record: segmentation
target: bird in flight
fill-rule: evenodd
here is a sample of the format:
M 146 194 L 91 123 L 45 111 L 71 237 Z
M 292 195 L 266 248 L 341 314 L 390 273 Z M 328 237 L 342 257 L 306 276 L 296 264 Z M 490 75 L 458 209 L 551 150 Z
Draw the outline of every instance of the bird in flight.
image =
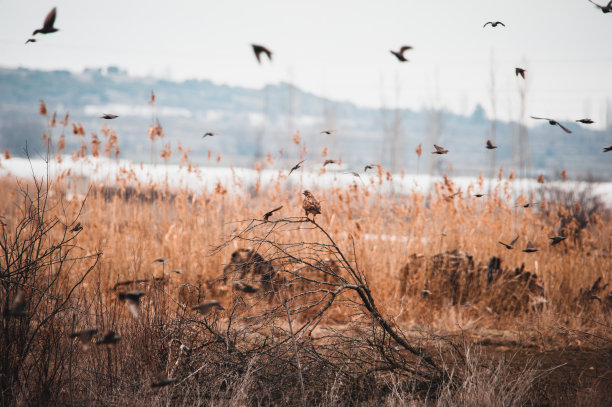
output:
M 324 130 L 319 133 L 321 134 L 325 134 L 330 135 L 336 130 Z
M 536 205 L 540 202 L 526 202 L 528 203 L 524 203 L 516 205 L 518 208 L 518 206 L 522 206 L 523 208 L 527 208 L 533 205 Z
M 498 147 L 498 146 L 493 145 L 491 141 L 489 140 L 487 140 L 486 147 L 488 149 L 494 149 Z
M 497 21 L 493 22 L 489 21 L 483 25 L 483 28 L 490 24 L 493 27 L 498 27 L 496 26 L 500 25 L 504 27 L 505 27 L 505 24 L 500 21 Z
M 46 34 L 53 33 L 58 31 L 58 29 L 54 27 L 54 23 L 56 18 L 56 8 L 54 7 L 48 14 L 45 19 L 43 25 L 44 26 L 40 29 L 36 29 L 33 33 L 32 35 L 36 35 L 37 33 Z
M 548 238 L 551 239 L 551 245 L 553 246 L 558 244 L 563 241 L 568 237 L 565 236 L 555 236 Z
M 408 46 L 402 46 L 399 51 L 390 50 L 391 53 L 396 56 L 399 61 L 402 62 L 406 62 L 409 60 L 405 58 L 404 53 L 404 52 L 412 49 L 414 47 Z
M 433 154 L 447 154 L 448 152 L 448 150 L 444 148 L 434 144 L 434 148 L 437 150 L 431 153 Z
M 313 222 L 316 214 L 321 214 L 321 207 L 320 203 L 314 196 L 310 191 L 306 190 L 302 192 L 304 196 L 302 208 L 306 211 L 305 212 L 307 218 L 309 214 L 313 214 Z
M 99 118 L 106 119 L 114 119 L 120 116 L 113 114 L 104 114 Z
M 133 291 L 125 293 L 122 292 L 118 293 L 119 299 L 122 301 L 127 299 L 128 307 L 130 312 L 134 318 L 138 319 L 140 314 L 140 298 L 145 295 L 145 292 L 139 291 Z
M 516 67 L 515 70 L 515 75 L 518 76 L 520 75 L 524 80 L 525 78 L 525 74 L 526 70 L 522 68 Z
M 270 217 L 274 214 L 273 213 L 283 208 L 283 206 L 279 206 L 281 207 L 278 207 L 265 213 L 263 217 L 263 221 L 266 222 L 268 221 L 269 217 Z
M 522 252 L 528 253 L 532 253 L 538 251 L 538 249 L 530 242 L 528 242 L 525 249 L 522 250 Z
M 364 169 L 364 173 L 367 172 L 368 169 L 372 169 L 377 165 L 373 164 L 369 164 L 365 166 Z
M 30 38 L 24 43 L 27 44 L 31 42 L 37 42 L 37 40 L 33 38 Z
M 215 308 L 220 310 L 224 310 L 224 309 L 217 300 L 210 300 L 212 301 L 207 301 L 197 305 L 192 308 L 192 310 L 198 311 L 200 314 L 204 316 L 210 312 Z
M 604 6 L 598 5 L 600 4 L 595 3 L 591 0 L 588 0 L 604 13 L 608 13 L 612 12 L 612 0 L 608 2 L 608 4 Z
M 324 161 L 323 167 L 324 167 L 329 164 L 333 164 L 338 162 L 337 161 L 332 159 L 328 159 Z
M 516 237 L 516 238 L 512 240 L 509 244 L 504 243 L 500 241 L 497 242 L 501 244 L 504 246 L 509 250 L 512 250 L 514 248 L 514 244 L 516 243 L 519 238 L 519 236 Z
M 75 232 L 75 233 L 80 231 L 83 230 L 83 227 L 79 221 L 71 230 L 71 232 Z
M 152 261 L 152 263 L 156 263 L 156 262 L 164 264 L 164 265 L 167 264 L 168 260 L 166 257 L 161 257 L 159 258 L 158 258 Z
M 305 161 L 303 160 L 302 160 L 293 167 L 292 168 L 289 173 L 288 176 L 291 175 L 292 172 L 300 168 L 301 168 L 301 164 Z
M 480 198 L 488 194 L 479 193 L 473 194 L 474 197 Z
M 204 138 L 208 136 L 212 136 L 211 137 L 216 135 L 216 133 L 212 132 L 206 132 L 203 136 L 202 138 Z
M 586 118 L 577 120 L 575 121 L 578 122 L 585 124 L 592 124 L 595 122 L 589 118 Z
M 99 330 L 94 328 L 92 329 L 87 329 L 71 333 L 69 338 L 78 338 L 81 344 L 81 350 L 86 351 L 90 348 L 90 344 L 93 337 Z
M 564 126 L 558 122 L 552 119 L 539 117 L 530 116 L 531 118 L 539 120 L 546 120 L 548 121 L 550 125 L 557 125 L 563 129 L 566 133 L 572 133 L 572 131 L 571 131 Z
M 102 339 L 97 341 L 97 345 L 113 345 L 120 341 L 121 337 L 117 335 L 114 331 L 107 331 Z
M 610 147 L 605 147 L 603 148 L 603 152 L 607 152 L 612 151 L 612 146 L 608 146 Z
M 169 377 L 165 374 L 160 374 L 162 375 L 158 375 L 156 379 L 151 384 L 151 388 L 158 388 L 167 386 L 174 383 L 178 381 L 178 379 Z
M 263 46 L 255 44 L 251 44 L 256 57 L 259 64 L 260 63 L 261 65 L 261 54 L 263 53 L 267 56 L 270 61 L 272 61 L 272 53 L 270 50 Z
M 258 291 L 259 291 L 259 287 L 256 287 L 245 283 L 239 282 L 235 282 L 233 286 L 236 290 L 242 291 L 246 293 L 254 293 Z

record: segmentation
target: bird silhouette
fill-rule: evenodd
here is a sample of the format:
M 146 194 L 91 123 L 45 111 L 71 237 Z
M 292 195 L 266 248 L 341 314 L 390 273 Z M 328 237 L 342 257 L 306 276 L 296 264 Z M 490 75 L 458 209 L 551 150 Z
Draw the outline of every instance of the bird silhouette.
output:
M 233 284 L 234 288 L 234 289 L 247 293 L 254 293 L 258 291 L 259 291 L 259 287 L 257 287 L 244 283 L 240 282 L 236 282 Z
M 364 173 L 368 171 L 366 170 L 373 169 L 376 165 L 374 164 L 369 164 L 365 166 L 364 169 Z
M 578 122 L 585 124 L 592 124 L 595 122 L 589 118 L 586 118 L 577 120 L 575 121 Z
M 603 12 L 603 13 L 607 13 L 612 12 L 612 0 L 606 5 L 604 6 L 598 5 L 600 4 L 594 3 L 592 0 L 588 0 Z
M 78 338 L 80 342 L 82 351 L 87 351 L 90 347 L 91 341 L 93 337 L 98 331 L 98 329 L 93 328 L 91 329 L 87 329 L 71 333 L 69 338 Z
M 445 199 L 449 200 L 453 199 L 461 193 L 461 191 L 460 191 L 453 193 L 445 197 Z
M 522 252 L 528 253 L 532 253 L 538 251 L 538 249 L 530 242 L 528 242 L 525 249 L 522 250 Z
M 56 14 L 57 12 L 55 6 L 47 15 L 44 21 L 43 26 L 41 29 L 36 29 L 33 33 L 32 35 L 35 35 L 39 33 L 43 34 L 47 34 L 56 32 L 59 30 L 53 26 L 56 18 Z
M 480 198 L 488 194 L 479 193 L 473 194 L 474 197 Z
M 515 70 L 515 75 L 518 76 L 520 75 L 524 80 L 525 78 L 525 74 L 526 70 L 522 68 L 516 67 Z
M 325 134 L 329 135 L 334 134 L 332 133 L 336 130 L 324 130 L 319 133 L 321 134 Z
M 324 167 L 329 164 L 333 164 L 338 162 L 337 161 L 332 159 L 328 159 L 324 161 L 323 167 Z
M 121 340 L 121 337 L 117 335 L 114 331 L 107 331 L 103 337 L 102 339 L 97 341 L 97 345 L 114 345 Z
M 104 114 L 99 118 L 106 119 L 114 119 L 120 116 L 113 114 Z
M 536 205 L 540 202 L 526 202 L 528 203 L 524 203 L 516 205 L 516 207 L 520 206 L 524 208 L 527 208 L 533 205 Z
M 557 125 L 561 128 L 567 133 L 572 133 L 572 131 L 571 131 L 555 120 L 547 118 L 530 116 L 531 118 L 539 120 L 546 120 L 548 121 L 550 125 Z
M 208 136 L 212 136 L 211 137 L 216 135 L 216 133 L 212 132 L 206 132 L 203 136 L 202 138 L 204 138 Z
M 32 42 L 37 42 L 37 40 L 33 38 L 30 38 L 24 43 L 27 44 L 31 42 L 34 43 Z
M 563 241 L 568 237 L 565 236 L 555 236 L 548 238 L 551 239 L 551 245 L 553 246 L 558 244 Z
M 492 22 L 490 21 L 483 25 L 483 28 L 490 24 L 493 27 L 498 27 L 496 26 L 500 25 L 505 27 L 505 24 L 499 21 Z
M 317 214 L 321 214 L 321 207 L 320 203 L 314 196 L 310 191 L 306 190 L 303 193 L 304 197 L 302 206 L 305 212 L 307 218 L 309 214 L 313 214 L 313 221 Z
M 212 301 L 207 301 L 192 307 L 192 310 L 198 311 L 202 316 L 206 315 L 211 312 L 214 308 L 221 310 L 225 310 L 224 309 L 217 300 L 210 300 Z
M 172 273 L 181 274 L 185 273 L 185 270 L 179 269 L 175 269 L 170 271 Z
M 447 154 L 448 152 L 448 150 L 444 148 L 434 144 L 434 148 L 437 150 L 431 153 L 433 154 Z
M 293 167 L 291 169 L 288 175 L 289 176 L 290 176 L 292 172 L 300 168 L 301 168 L 301 164 L 305 161 L 303 160 L 302 160 Z
M 263 215 L 263 221 L 266 222 L 268 221 L 269 217 L 270 217 L 274 214 L 273 213 L 283 208 L 283 206 L 280 206 L 276 208 L 267 212 Z
M 134 318 L 138 319 L 140 315 L 140 298 L 145 295 L 145 292 L 139 291 L 133 291 L 125 293 L 122 292 L 118 293 L 118 296 L 121 301 L 127 300 L 128 308 L 130 312 Z
M 158 258 L 152 261 L 152 263 L 156 263 L 156 262 L 164 264 L 164 265 L 167 264 L 168 260 L 166 257 L 161 257 L 159 258 Z
M 256 57 L 259 64 L 260 63 L 261 65 L 261 54 L 263 53 L 267 56 L 270 61 L 272 61 L 272 53 L 270 50 L 263 46 L 255 44 L 251 44 Z
M 498 146 L 493 145 L 491 141 L 489 140 L 487 140 L 486 144 L 486 148 L 489 149 L 496 149 Z
M 151 384 L 151 388 L 158 388 L 167 386 L 174 383 L 178 381 L 178 379 L 169 377 L 165 374 L 161 374 L 156 377 L 156 378 Z
M 84 229 L 83 228 L 83 227 L 79 221 L 70 231 L 73 232 L 78 232 Z
M 603 152 L 607 152 L 612 151 L 612 146 L 608 146 L 610 147 L 605 147 L 603 148 Z
M 409 60 L 405 58 L 404 53 L 405 51 L 410 50 L 414 47 L 408 46 L 402 46 L 399 51 L 390 50 L 391 53 L 396 56 L 397 59 L 401 62 L 406 62 Z
M 504 243 L 500 241 L 497 242 L 501 244 L 504 246 L 509 250 L 512 250 L 514 248 L 514 244 L 516 243 L 519 238 L 519 236 L 516 237 L 516 238 L 512 240 L 509 244 Z

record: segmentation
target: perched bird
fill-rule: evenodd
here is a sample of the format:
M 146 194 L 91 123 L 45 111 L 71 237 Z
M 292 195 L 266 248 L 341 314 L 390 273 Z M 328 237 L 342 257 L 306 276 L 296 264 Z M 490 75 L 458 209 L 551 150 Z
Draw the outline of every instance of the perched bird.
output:
M 159 258 L 158 258 L 152 261 L 152 263 L 156 263 L 156 262 L 164 264 L 164 265 L 167 264 L 168 260 L 166 257 L 161 257 Z
M 505 27 L 505 24 L 499 21 L 492 22 L 490 21 L 483 25 L 483 28 L 490 24 L 491 24 L 492 27 L 498 27 L 496 26 L 500 25 Z
M 220 310 L 224 310 L 224 309 L 217 300 L 210 300 L 212 301 L 207 301 L 205 302 L 192 307 L 192 310 L 198 311 L 203 316 L 209 313 L 210 312 L 215 308 Z
M 512 250 L 514 248 L 514 244 L 516 243 L 519 238 L 519 236 L 518 235 L 515 239 L 510 242 L 510 244 L 507 244 L 500 241 L 497 243 L 499 243 L 506 247 L 507 249 Z
M 562 125 L 558 122 L 552 119 L 539 117 L 530 116 L 531 118 L 541 120 L 548 120 L 549 124 L 552 125 L 557 125 L 563 129 L 566 133 L 572 133 L 571 131 Z
M 54 27 L 54 23 L 56 18 L 56 8 L 54 7 L 48 14 L 45 19 L 43 25 L 44 26 L 40 29 L 36 29 L 33 33 L 32 35 L 35 35 L 39 33 L 43 34 L 47 34 L 56 32 L 59 30 Z
M 292 172 L 300 168 L 302 163 L 305 161 L 303 160 L 302 160 L 293 167 L 292 168 L 289 173 L 288 176 L 290 176 Z
M 324 161 L 323 167 L 324 167 L 329 164 L 333 164 L 338 162 L 337 161 L 332 159 L 328 159 Z
M 321 206 L 319 202 L 310 191 L 306 190 L 303 193 L 304 197 L 302 206 L 305 212 L 307 218 L 309 214 L 313 214 L 313 221 L 317 214 L 321 214 Z
M 211 137 L 216 135 L 216 133 L 212 132 L 206 132 L 203 136 L 202 138 L 204 138 L 208 136 L 212 136 Z
M 486 144 L 486 148 L 489 149 L 494 149 L 498 147 L 498 146 L 493 145 L 491 141 L 489 140 L 487 140 Z
M 234 286 L 234 289 L 245 292 L 246 293 L 254 293 L 258 291 L 259 291 L 259 287 L 252 286 L 248 284 L 239 282 L 235 282 L 233 286 Z
M 34 43 L 32 42 L 37 42 L 37 40 L 33 38 L 30 38 L 24 43 L 27 44 L 31 42 Z
M 448 152 L 448 150 L 444 148 L 434 144 L 436 151 L 432 152 L 432 154 L 447 154 Z
M 369 164 L 365 166 L 364 169 L 364 173 L 367 172 L 368 169 L 373 169 L 375 166 L 375 164 Z
M 324 130 L 319 133 L 321 134 L 325 134 L 330 135 L 336 130 Z
M 261 65 L 261 54 L 263 53 L 267 56 L 270 61 L 272 61 L 272 53 L 270 50 L 263 46 L 255 44 L 251 44 L 256 57 L 259 64 L 260 63 Z
M 612 146 L 608 146 L 610 147 L 605 147 L 603 148 L 603 152 L 607 152 L 612 151 Z
M 81 350 L 86 351 L 90 348 L 90 344 L 93 337 L 98 331 L 98 330 L 94 328 L 92 329 L 87 329 L 71 333 L 69 338 L 78 338 L 81 344 Z
M 608 4 L 604 6 L 598 5 L 600 4 L 595 3 L 591 0 L 588 0 L 603 12 L 603 13 L 607 13 L 612 12 L 612 0 L 608 2 Z
M 30 315 L 29 313 L 24 310 L 26 305 L 24 292 L 22 290 L 18 290 L 14 296 L 13 301 L 12 308 L 5 310 L 5 315 L 7 318 L 16 317 L 26 317 Z
M 281 207 L 278 207 L 265 213 L 263 216 L 263 221 L 266 222 L 268 221 L 269 217 L 270 217 L 274 214 L 273 213 L 283 208 L 283 206 L 279 206 Z
M 525 78 L 525 74 L 526 70 L 522 68 L 516 67 L 515 70 L 515 75 L 518 76 L 520 75 L 524 80 Z
M 408 46 L 402 46 L 399 51 L 395 51 L 391 50 L 389 51 L 394 55 L 395 55 L 400 62 L 406 62 L 409 60 L 405 58 L 404 53 L 405 51 L 410 50 L 414 47 Z
M 557 245 L 558 244 L 563 241 L 568 237 L 565 236 L 555 236 L 548 238 L 551 239 L 551 246 Z
M 114 119 L 120 116 L 113 114 L 104 114 L 99 118 L 106 119 Z
M 103 337 L 102 339 L 97 341 L 97 345 L 113 345 L 120 341 L 121 337 L 117 335 L 114 331 L 107 331 Z
M 578 122 L 585 124 L 592 124 L 595 122 L 589 118 L 586 118 L 577 120 L 575 121 Z
M 158 388 L 167 386 L 174 383 L 178 381 L 178 379 L 169 377 L 165 374 L 160 374 L 162 375 L 158 375 L 156 379 L 151 383 L 151 388 Z
M 538 249 L 530 242 L 528 242 L 525 249 L 522 250 L 522 252 L 528 253 L 532 253 L 538 251 Z
M 128 308 L 130 312 L 134 318 L 138 319 L 140 315 L 140 298 L 145 295 L 145 292 L 139 291 L 133 291 L 125 293 L 122 292 L 118 293 L 118 296 L 121 301 L 127 300 Z
M 71 232 L 78 232 L 82 230 L 83 228 L 83 227 L 79 221 L 71 230 Z

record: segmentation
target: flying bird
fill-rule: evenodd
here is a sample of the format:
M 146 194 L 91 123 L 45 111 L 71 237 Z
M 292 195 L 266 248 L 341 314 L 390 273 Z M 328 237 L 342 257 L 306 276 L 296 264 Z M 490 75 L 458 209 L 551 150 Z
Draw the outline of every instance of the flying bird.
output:
M 414 47 L 408 46 L 402 46 L 399 51 L 395 51 L 391 50 L 389 51 L 394 55 L 395 55 L 400 62 L 406 62 L 409 60 L 405 58 L 404 53 L 404 52 L 412 49 Z
M 139 291 L 133 291 L 125 293 L 122 292 L 118 293 L 118 296 L 121 301 L 127 300 L 128 308 L 130 312 L 134 318 L 138 319 L 140 315 L 140 298 L 145 295 L 145 292 Z
M 81 344 L 81 350 L 86 351 L 90 348 L 90 344 L 93 337 L 98 331 L 98 330 L 94 328 L 92 329 L 87 329 L 71 333 L 69 338 L 78 338 Z
M 32 42 L 37 42 L 37 40 L 33 38 L 30 38 L 24 43 L 27 44 L 31 42 L 34 43 Z
M 456 192 L 447 196 L 446 197 L 447 200 L 449 200 L 453 199 L 461 193 L 461 191 L 457 191 L 459 192 Z
M 586 118 L 577 120 L 575 121 L 578 122 L 585 124 L 592 124 L 595 122 L 589 118 Z
M 474 197 L 480 198 L 488 194 L 479 193 L 473 194 Z
M 203 136 L 202 138 L 204 138 L 208 136 L 212 136 L 211 137 L 216 135 L 216 133 L 212 132 L 206 132 Z
M 487 140 L 486 144 L 486 148 L 489 149 L 496 149 L 498 146 L 493 145 L 491 141 L 489 140 Z
M 528 253 L 532 253 L 538 251 L 538 249 L 530 242 L 528 242 L 525 249 L 522 250 L 522 252 Z
M 161 257 L 159 258 L 158 258 L 152 261 L 152 263 L 156 263 L 156 262 L 164 264 L 164 265 L 167 264 L 168 260 L 166 257 Z
M 434 144 L 436 151 L 432 152 L 432 154 L 447 154 L 448 152 L 448 150 L 444 148 Z
M 518 206 L 522 206 L 523 208 L 527 208 L 533 205 L 536 205 L 540 202 L 529 202 L 525 203 L 516 205 L 518 208 Z
M 491 24 L 492 27 L 498 27 L 496 26 L 500 25 L 505 27 L 505 24 L 499 21 L 492 22 L 490 21 L 483 25 L 483 28 L 490 24 Z
M 99 118 L 106 119 L 114 119 L 120 116 L 113 114 L 104 114 Z
M 107 331 L 102 339 L 97 341 L 97 345 L 113 345 L 120 341 L 121 337 L 117 335 L 114 331 Z
M 608 2 L 608 4 L 604 6 L 598 5 L 600 4 L 595 3 L 591 0 L 588 0 L 604 13 L 608 13 L 612 12 L 612 1 Z
M 607 152 L 612 151 L 612 146 L 608 146 L 610 147 L 605 147 L 603 148 L 603 152 Z
M 235 282 L 234 285 L 234 289 L 245 292 L 246 293 L 254 293 L 258 291 L 259 291 L 259 287 L 252 286 L 248 284 L 239 282 Z
M 522 68 L 516 67 L 515 70 L 515 75 L 518 76 L 520 75 L 524 80 L 525 78 L 525 74 L 526 70 Z
M 557 125 L 560 127 L 567 133 L 572 133 L 572 131 L 571 131 L 558 122 L 552 119 L 539 117 L 530 116 L 531 118 L 539 120 L 548 120 L 549 124 L 555 126 L 553 125 Z
M 160 374 L 151 384 L 151 388 L 158 388 L 167 386 L 174 383 L 178 381 L 178 379 L 169 377 L 165 374 Z
M 192 307 L 192 310 L 198 311 L 203 316 L 207 314 L 213 310 L 214 309 L 224 310 L 224 309 L 217 300 L 210 300 L 212 301 L 207 301 L 196 306 Z
M 43 34 L 47 34 L 56 32 L 59 30 L 53 26 L 56 18 L 56 8 L 54 7 L 48 14 L 45 19 L 43 25 L 44 26 L 40 29 L 36 29 L 33 33 L 32 35 L 35 35 L 39 33 Z
M 555 236 L 548 238 L 551 239 L 551 246 L 557 245 L 558 244 L 563 241 L 568 237 L 565 236 Z
M 325 134 L 330 135 L 336 130 L 324 130 L 319 133 L 321 134 Z
M 84 229 L 83 228 L 83 227 L 79 221 L 71 230 L 71 232 L 78 232 Z
M 368 171 L 366 170 L 373 169 L 376 165 L 374 164 L 369 164 L 365 166 L 364 169 L 364 173 Z
M 263 46 L 255 44 L 251 44 L 256 57 L 259 64 L 260 63 L 261 65 L 261 54 L 263 53 L 267 56 L 270 61 L 272 61 L 272 53 L 270 50 Z
M 185 270 L 178 269 L 175 269 L 170 271 L 172 273 L 181 274 L 185 273 Z
M 504 246 L 509 250 L 512 250 L 514 248 L 514 244 L 516 243 L 519 238 L 519 236 L 518 236 L 508 244 L 504 243 L 500 241 L 498 243 L 502 244 Z
M 324 161 L 323 167 L 324 167 L 329 164 L 333 164 L 338 162 L 337 161 L 332 159 L 328 159 Z
M 301 164 L 305 161 L 303 160 L 302 160 L 293 167 L 292 168 L 289 173 L 288 176 L 290 176 L 292 172 L 300 168 L 301 168 Z
M 268 221 L 269 217 L 270 217 L 274 214 L 273 213 L 283 208 L 283 206 L 279 206 L 281 207 L 278 207 L 265 213 L 263 216 L 263 221 L 266 222 Z
M 305 211 L 307 219 L 309 214 L 313 214 L 313 221 L 317 214 L 321 214 L 321 207 L 320 203 L 314 196 L 310 191 L 306 190 L 303 193 L 304 197 L 302 206 Z

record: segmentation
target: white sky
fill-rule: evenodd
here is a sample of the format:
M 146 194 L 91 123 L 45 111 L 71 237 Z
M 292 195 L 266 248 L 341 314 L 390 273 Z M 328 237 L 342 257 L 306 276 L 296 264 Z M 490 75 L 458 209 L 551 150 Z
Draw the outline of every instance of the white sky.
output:
M 107 0 L 100 2 L 81 0 L 0 0 L 0 66 L 81 71 L 85 67 L 119 66 L 133 75 L 150 75 L 177 80 L 197 78 L 225 84 L 258 88 L 267 83 L 292 82 L 304 90 L 337 100 L 348 100 L 363 106 L 377 107 L 381 105 L 415 108 L 434 105 L 469 115 L 477 102 L 491 112 L 490 79 L 492 66 L 496 77 L 497 117 L 519 117 L 518 88 L 522 81 L 514 76 L 514 66 L 527 68 L 527 115 L 545 116 L 565 120 L 573 120 L 588 116 L 603 126 L 606 100 L 612 101 L 612 13 L 604 14 L 586 0 L 405 0 L 401 1 L 319 0 L 283 0 L 147 1 Z M 45 16 L 55 5 L 59 9 L 55 25 L 61 31 L 48 35 L 37 35 L 38 43 L 23 45 L 34 29 L 41 27 Z M 257 64 L 249 43 L 260 43 L 274 51 L 272 63 Z M 415 47 L 406 54 L 410 62 L 401 64 L 388 52 L 404 44 Z M 483 28 L 484 22 L 502 20 L 507 27 Z

